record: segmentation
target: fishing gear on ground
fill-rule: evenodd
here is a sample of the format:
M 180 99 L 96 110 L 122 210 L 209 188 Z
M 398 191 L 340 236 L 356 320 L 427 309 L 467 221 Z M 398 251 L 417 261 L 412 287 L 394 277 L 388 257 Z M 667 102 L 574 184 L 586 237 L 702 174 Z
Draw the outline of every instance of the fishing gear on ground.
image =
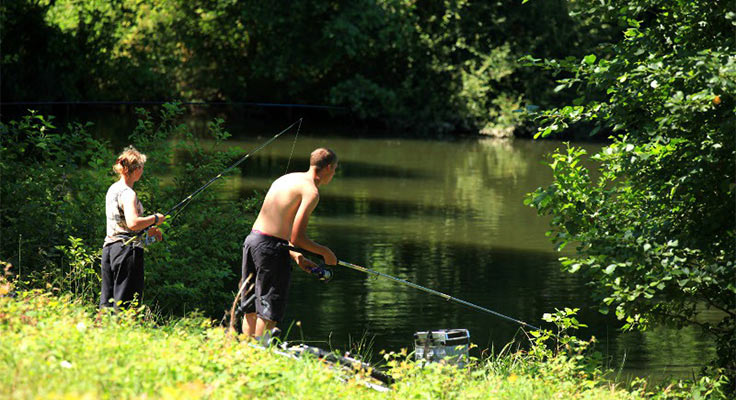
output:
M 386 392 L 391 390 L 390 386 L 395 382 L 395 379 L 390 375 L 348 353 L 341 355 L 313 346 L 304 344 L 292 345 L 288 342 L 278 343 L 278 340 L 273 340 L 266 344 L 260 343 L 249 343 L 249 346 L 255 349 L 266 351 L 270 351 L 274 354 L 294 359 L 298 359 L 306 356 L 310 357 L 314 357 L 321 361 L 326 367 L 338 373 L 337 378 L 343 382 L 347 382 L 359 375 L 363 377 L 357 383 L 380 392 Z

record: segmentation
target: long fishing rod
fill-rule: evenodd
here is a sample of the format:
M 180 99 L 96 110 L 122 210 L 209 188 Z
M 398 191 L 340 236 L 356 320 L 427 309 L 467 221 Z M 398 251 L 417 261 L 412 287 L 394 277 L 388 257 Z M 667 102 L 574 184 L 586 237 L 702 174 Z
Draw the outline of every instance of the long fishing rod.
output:
M 188 204 L 198 195 L 214 182 L 249 158 L 251 156 L 271 143 L 283 134 L 288 131 L 298 123 L 297 134 L 300 129 L 303 118 L 301 118 L 289 126 L 269 139 L 253 150 L 242 157 L 232 165 L 221 172 L 199 188 L 193 192 L 165 213 L 165 217 L 170 219 L 177 216 L 182 211 L 180 210 L 172 216 L 170 215 L 178 209 Z M 135 234 L 123 244 L 127 245 L 147 232 L 153 225 L 151 225 Z
M 361 266 L 344 261 L 338 260 L 338 265 L 353 269 L 365 273 L 389 279 L 394 281 L 414 288 L 443 298 L 448 301 L 452 301 L 483 312 L 502 318 L 533 330 L 542 330 L 537 327 L 520 320 L 507 316 L 503 314 L 458 298 L 449 295 L 408 281 Z M 322 275 L 321 280 L 326 281 L 331 278 L 331 274 L 328 270 L 317 272 L 318 275 Z M 285 246 L 290 250 L 302 253 L 312 253 L 306 250 L 292 246 Z

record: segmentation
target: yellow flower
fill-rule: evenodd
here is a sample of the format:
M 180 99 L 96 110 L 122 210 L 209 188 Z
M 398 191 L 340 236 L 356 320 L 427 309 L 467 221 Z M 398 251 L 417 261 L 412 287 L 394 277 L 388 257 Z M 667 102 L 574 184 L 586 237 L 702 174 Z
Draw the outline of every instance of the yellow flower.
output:
M 512 373 L 512 374 L 509 375 L 507 379 L 509 383 L 513 383 L 517 381 L 518 377 L 517 375 Z

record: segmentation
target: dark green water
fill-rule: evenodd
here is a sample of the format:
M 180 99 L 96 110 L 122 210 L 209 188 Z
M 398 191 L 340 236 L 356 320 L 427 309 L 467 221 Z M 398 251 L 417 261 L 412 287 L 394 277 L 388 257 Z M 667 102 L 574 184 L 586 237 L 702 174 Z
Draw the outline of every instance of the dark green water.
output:
M 337 257 L 456 297 L 533 324 L 548 327 L 540 320 L 543 313 L 566 307 L 581 308 L 579 319 L 590 327 L 577 333 L 579 337 L 597 337 L 597 349 L 607 357 L 608 365 L 624 376 L 647 376 L 651 378 L 688 377 L 713 355 L 712 342 L 695 329 L 677 330 L 658 326 L 645 333 L 620 333 L 615 319 L 598 314 L 588 297 L 589 290 L 579 277 L 560 271 L 557 254 L 545 236 L 548 222 L 522 203 L 525 194 L 551 182 L 551 171 L 543 163 L 544 155 L 564 144 L 550 141 L 471 139 L 455 141 L 351 138 L 345 127 L 327 129 L 312 126 L 306 118 L 291 159 L 293 136 L 285 135 L 244 163 L 240 178 L 228 178 L 224 187 L 231 197 L 249 198 L 255 190 L 263 191 L 289 167 L 289 172 L 307 169 L 309 152 L 320 145 L 333 148 L 340 156 L 340 166 L 333 183 L 321 189 L 321 200 L 309 225 L 309 236 L 333 249 Z M 468 328 L 473 342 L 481 349 L 499 349 L 514 340 L 523 345 L 525 340 L 517 325 L 393 282 L 367 276 L 360 272 L 337 267 L 333 281 L 326 285 L 295 269 L 286 317 L 282 327 L 291 339 L 304 340 L 325 348 L 348 350 L 358 347 L 362 338 L 373 342 L 374 358 L 379 350 L 412 349 L 413 333 L 422 329 Z M 94 120 L 93 134 L 110 139 L 117 149 L 122 148 L 137 119 L 132 113 L 72 109 L 63 119 Z M 235 137 L 227 143 L 248 152 L 296 119 L 274 125 L 249 122 L 240 113 L 222 113 Z M 583 144 L 593 153 L 599 145 Z M 203 122 L 189 122 L 196 130 Z
M 329 146 L 340 156 L 340 166 L 333 183 L 321 189 L 321 200 L 309 225 L 309 236 L 333 249 L 338 258 L 431 288 L 535 325 L 543 324 L 541 314 L 565 307 L 581 307 L 580 320 L 590 327 L 577 335 L 582 337 L 597 336 L 597 347 L 622 374 L 655 377 L 690 376 L 713 351 L 710 342 L 695 330 L 654 329 L 648 333 L 620 334 L 615 319 L 598 314 L 588 298 L 589 290 L 579 278 L 559 270 L 558 256 L 545 236 L 548 221 L 523 204 L 524 194 L 550 182 L 551 174 L 543 156 L 563 144 L 556 142 L 480 139 L 449 141 L 347 138 L 314 131 L 300 135 L 288 171 L 306 170 L 308 153 L 317 146 Z M 301 327 L 292 326 L 289 337 L 332 348 L 349 349 L 358 347 L 361 338 L 372 339 L 374 349 L 411 349 L 414 331 L 447 328 L 469 328 L 472 340 L 481 349 L 502 347 L 511 341 L 526 342 L 518 326 L 495 316 L 480 312 L 409 287 L 337 266 L 335 279 L 326 285 L 295 269 L 284 329 L 299 320 Z M 255 190 L 266 190 L 272 180 L 285 172 L 293 140 L 287 137 L 266 148 L 246 164 L 240 180 L 230 180 L 225 189 L 245 199 Z M 256 140 L 235 141 L 231 143 L 245 149 L 256 147 Z M 592 153 L 599 145 L 584 144 Z

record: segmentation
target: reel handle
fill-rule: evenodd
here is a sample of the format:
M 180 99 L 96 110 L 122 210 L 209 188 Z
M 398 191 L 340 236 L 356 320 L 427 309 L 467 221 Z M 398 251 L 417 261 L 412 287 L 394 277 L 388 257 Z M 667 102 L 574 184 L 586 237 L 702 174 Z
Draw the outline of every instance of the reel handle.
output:
M 324 283 L 328 283 L 333 277 L 333 273 L 331 269 L 327 268 L 324 263 L 320 263 L 316 268 L 311 269 L 310 273 L 318 277 L 319 280 Z

